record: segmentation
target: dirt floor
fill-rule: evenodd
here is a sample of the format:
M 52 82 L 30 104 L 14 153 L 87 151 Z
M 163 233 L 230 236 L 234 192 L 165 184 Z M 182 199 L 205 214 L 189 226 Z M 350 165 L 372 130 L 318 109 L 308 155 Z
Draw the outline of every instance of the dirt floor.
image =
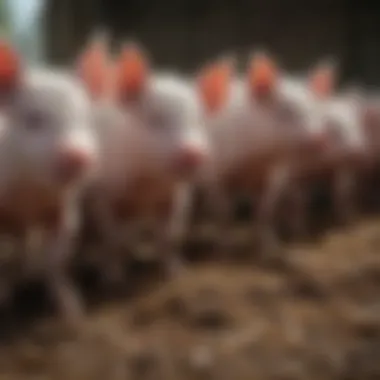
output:
M 149 380 L 212 379 L 220 380 L 287 379 L 331 379 L 350 380 L 380 379 L 380 220 L 357 223 L 355 227 L 328 232 L 318 241 L 285 249 L 280 258 L 264 265 L 253 261 L 222 263 L 215 259 L 190 265 L 188 270 L 176 279 L 168 281 L 160 277 L 156 270 L 137 266 L 133 270 L 135 283 L 121 300 L 91 304 L 89 316 L 80 333 L 68 333 L 51 317 L 35 318 L 31 310 L 41 303 L 34 293 L 20 295 L 12 312 L 5 312 L 1 326 L 3 336 L 0 348 L 0 379 L 75 379 L 82 380 L 145 379 Z M 97 293 L 94 287 L 90 293 Z

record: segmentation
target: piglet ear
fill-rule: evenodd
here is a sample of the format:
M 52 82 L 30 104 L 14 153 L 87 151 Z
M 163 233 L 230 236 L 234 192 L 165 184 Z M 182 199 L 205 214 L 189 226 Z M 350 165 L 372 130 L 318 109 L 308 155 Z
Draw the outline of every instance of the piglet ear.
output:
M 19 55 L 9 42 L 4 40 L 0 40 L 0 95 L 7 95 L 15 90 L 18 86 L 20 82 L 22 74 L 21 60 Z
M 120 97 L 124 100 L 135 99 L 142 93 L 146 86 L 149 78 L 150 70 L 147 56 L 143 51 L 141 47 L 133 43 L 123 46 L 118 62 L 117 60 L 115 68 L 115 81 L 116 91 L 119 97 Z
M 76 65 L 76 69 L 78 74 L 90 95 L 95 98 L 99 98 L 107 92 L 110 79 L 110 61 L 108 55 L 108 36 L 102 32 L 102 34 L 98 33 L 93 36 L 86 47 L 81 54 Z
M 331 63 L 323 63 L 314 68 L 311 73 L 309 77 L 309 84 L 310 88 L 316 96 L 322 98 L 326 98 L 332 95 L 335 90 L 336 84 L 336 78 L 337 74 L 336 70 L 336 66 Z
M 202 100 L 206 107 L 206 110 L 211 113 L 219 111 L 226 103 L 230 93 L 232 77 L 235 69 L 235 60 L 228 58 L 226 59 L 222 59 L 217 62 L 206 67 L 202 70 L 198 77 L 198 87 Z
M 248 83 L 250 89 L 253 95 L 259 97 L 266 97 L 272 94 L 276 87 L 278 79 L 279 74 L 278 69 L 274 60 L 264 53 L 258 53 L 253 56 L 250 62 L 247 75 Z

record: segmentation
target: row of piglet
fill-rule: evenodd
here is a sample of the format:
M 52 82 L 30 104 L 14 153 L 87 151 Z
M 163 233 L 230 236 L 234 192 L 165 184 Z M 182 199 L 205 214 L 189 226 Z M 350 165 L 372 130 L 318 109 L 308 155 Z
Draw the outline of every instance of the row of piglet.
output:
M 380 107 L 375 99 L 360 93 L 336 91 L 336 70 L 329 64 L 316 65 L 306 76 L 292 76 L 283 71 L 274 59 L 263 53 L 253 55 L 244 74 L 237 72 L 232 58 L 220 59 L 204 67 L 190 79 L 174 73 L 163 73 L 155 70 L 143 49 L 135 44 L 125 45 L 117 57 L 110 56 L 106 39 L 97 37 L 89 42 L 73 67 L 66 70 L 28 67 L 9 43 L 0 43 L 1 132 L 0 137 L 0 218 L 2 231 L 16 239 L 21 253 L 21 276 L 13 276 L 0 268 L 1 294 L 5 300 L 16 282 L 25 277 L 42 276 L 65 320 L 76 325 L 83 317 L 83 302 L 70 274 L 69 267 L 83 235 L 98 236 L 102 254 L 101 271 L 106 281 L 121 284 L 124 279 L 124 263 L 133 253 L 133 246 L 128 247 L 136 222 L 148 219 L 154 226 L 156 249 L 169 275 L 178 275 L 183 269 L 181 249 L 193 210 L 195 193 L 200 193 L 219 230 L 218 253 L 228 252 L 228 230 L 231 225 L 234 201 L 239 194 L 247 196 L 258 205 L 252 223 L 252 236 L 259 236 L 259 254 L 265 257 L 274 252 L 279 242 L 275 227 L 280 205 L 284 202 L 292 207 L 286 220 L 294 237 L 300 237 L 307 232 L 310 190 L 320 179 L 327 179 L 333 200 L 334 214 L 340 222 L 346 223 L 354 217 L 359 199 L 379 164 L 380 134 Z M 37 230 L 43 233 L 39 248 L 31 253 L 31 241 Z

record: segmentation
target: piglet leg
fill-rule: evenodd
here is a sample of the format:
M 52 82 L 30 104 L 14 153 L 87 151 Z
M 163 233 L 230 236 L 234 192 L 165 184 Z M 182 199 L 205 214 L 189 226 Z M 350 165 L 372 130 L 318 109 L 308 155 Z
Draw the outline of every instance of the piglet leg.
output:
M 343 225 L 347 225 L 354 220 L 356 213 L 355 207 L 356 179 L 354 170 L 348 167 L 344 167 L 339 169 L 335 174 L 333 181 L 332 188 L 333 203 L 334 211 L 339 223 Z
M 262 197 L 259 202 L 257 218 L 258 235 L 260 250 L 264 255 L 274 253 L 278 248 L 279 242 L 275 232 L 275 218 L 278 205 L 289 183 L 290 177 L 289 169 L 287 165 L 280 165 L 276 167 L 269 173 L 268 184 Z
M 125 241 L 129 242 L 128 229 L 122 228 L 115 218 L 110 205 L 106 198 L 100 193 L 93 198 L 92 206 L 93 208 L 93 217 L 99 230 L 101 240 L 102 252 L 102 262 L 101 275 L 103 280 L 106 284 L 117 287 L 121 285 L 125 282 L 125 273 L 123 264 L 127 254 L 123 248 L 123 242 Z
M 224 190 L 221 183 L 216 182 L 207 185 L 206 195 L 213 221 L 218 226 L 218 238 L 216 244 L 217 255 L 227 259 L 231 251 L 231 238 L 230 233 L 233 223 L 233 201 Z
M 25 240 L 26 233 L 24 229 L 20 231 L 12 231 L 9 236 L 4 234 L 0 235 L 0 307 L 5 307 L 9 305 L 9 303 L 15 283 L 20 280 L 22 269 L 23 271 L 24 258 L 26 250 L 25 247 Z
M 181 250 L 191 214 L 191 210 L 193 195 L 193 186 L 187 183 L 180 183 L 175 191 L 174 198 L 171 211 L 168 218 L 167 223 L 160 224 L 162 227 L 157 229 L 158 237 L 158 248 L 160 253 L 162 251 L 165 268 L 171 277 L 172 276 L 177 275 L 183 268 L 183 261 L 181 255 Z
M 75 201 L 71 198 L 67 205 L 64 206 L 59 215 L 53 228 L 49 228 L 49 234 L 47 248 L 47 264 L 46 268 L 47 284 L 50 291 L 60 310 L 62 316 L 69 325 L 75 326 L 83 319 L 83 304 L 73 281 L 68 272 L 70 263 L 75 251 L 75 240 L 79 231 L 80 215 Z
M 294 180 L 289 188 L 288 197 L 287 197 L 289 209 L 287 210 L 289 213 L 286 217 L 287 222 L 288 220 L 290 233 L 292 240 L 300 239 L 305 238 L 308 232 L 308 212 L 309 194 L 307 186 L 304 185 L 298 181 Z

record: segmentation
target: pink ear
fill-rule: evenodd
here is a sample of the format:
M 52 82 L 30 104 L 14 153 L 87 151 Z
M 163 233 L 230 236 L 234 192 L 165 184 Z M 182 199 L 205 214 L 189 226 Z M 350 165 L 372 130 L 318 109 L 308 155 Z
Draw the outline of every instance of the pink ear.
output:
M 123 48 L 116 67 L 116 83 L 117 93 L 124 99 L 128 99 L 138 97 L 145 88 L 149 75 L 149 67 L 148 60 L 141 48 L 136 45 L 130 45 Z
M 335 68 L 331 65 L 322 65 L 313 70 L 310 76 L 309 81 L 309 85 L 311 89 L 318 97 L 325 98 L 332 95 L 335 89 L 336 79 L 336 72 Z
M 14 90 L 18 84 L 21 78 L 21 61 L 18 54 L 8 42 L 4 41 L 0 41 L 0 91 L 5 92 Z
M 255 96 L 267 96 L 271 94 L 274 90 L 277 84 L 278 75 L 278 71 L 274 60 L 265 54 L 260 54 L 253 57 L 250 64 L 248 71 L 248 83 L 250 88 L 252 92 Z
M 77 70 L 78 74 L 84 83 L 91 96 L 98 98 L 106 93 L 110 78 L 110 63 L 109 61 L 107 44 L 103 36 L 95 36 L 83 52 L 80 57 L 77 64 Z
M 234 62 L 228 59 L 224 59 L 205 68 L 201 72 L 198 79 L 198 85 L 201 97 L 205 105 L 208 112 L 216 112 L 221 109 L 226 102 L 229 95 L 232 76 L 234 71 Z

